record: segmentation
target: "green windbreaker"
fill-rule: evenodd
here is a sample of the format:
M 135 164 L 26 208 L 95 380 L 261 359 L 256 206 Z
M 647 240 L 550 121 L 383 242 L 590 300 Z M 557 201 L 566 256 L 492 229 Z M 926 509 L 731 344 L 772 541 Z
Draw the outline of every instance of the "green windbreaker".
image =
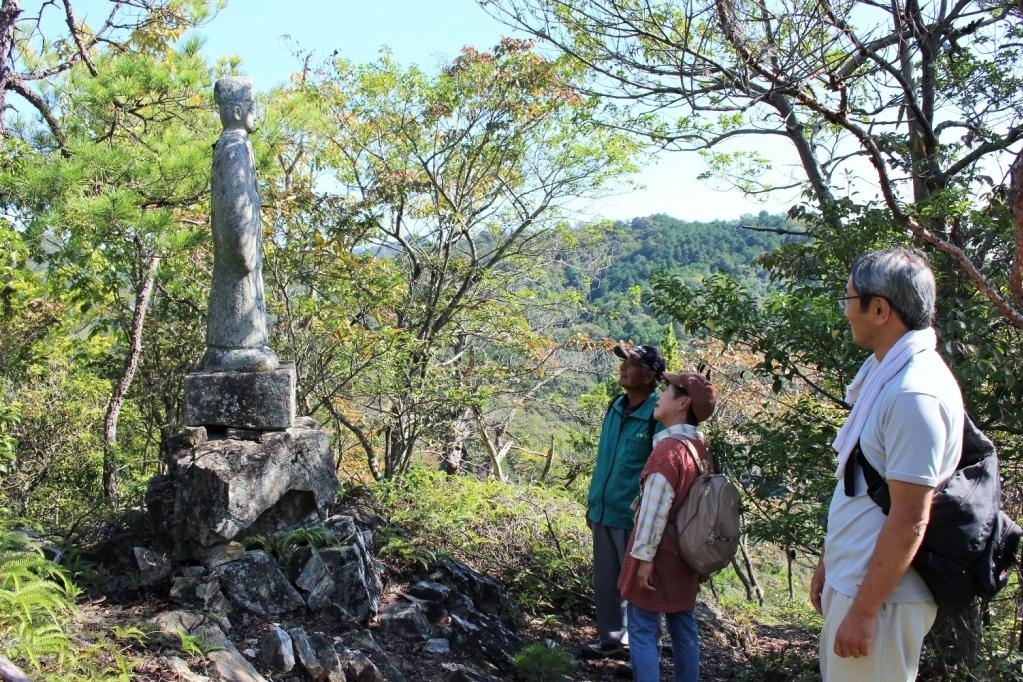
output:
M 588 517 L 591 521 L 611 527 L 629 529 L 633 527 L 633 512 L 629 507 L 639 492 L 639 476 L 651 452 L 649 425 L 658 393 L 655 391 L 634 411 L 626 417 L 623 407 L 628 397 L 624 395 L 614 400 L 605 417 L 599 441 L 595 468 L 592 477 L 587 500 Z

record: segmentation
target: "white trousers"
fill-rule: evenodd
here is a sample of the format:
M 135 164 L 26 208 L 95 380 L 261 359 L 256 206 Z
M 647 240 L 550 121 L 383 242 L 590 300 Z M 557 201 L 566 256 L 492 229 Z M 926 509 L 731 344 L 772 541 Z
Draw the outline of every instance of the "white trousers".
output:
M 841 658 L 834 653 L 834 640 L 839 627 L 854 600 L 826 585 L 822 595 L 822 607 L 824 622 L 819 644 L 820 666 L 824 682 L 911 682 L 916 679 L 923 639 L 933 624 L 937 614 L 937 606 L 933 601 L 884 604 L 879 613 L 876 633 L 868 656 Z

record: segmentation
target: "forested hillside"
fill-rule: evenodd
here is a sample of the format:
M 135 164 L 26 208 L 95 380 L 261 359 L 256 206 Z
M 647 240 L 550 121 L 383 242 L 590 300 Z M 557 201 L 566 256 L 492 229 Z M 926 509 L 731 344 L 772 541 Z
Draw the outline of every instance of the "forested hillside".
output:
M 657 272 L 673 274 L 694 283 L 711 274 L 722 274 L 732 277 L 759 295 L 768 289 L 766 270 L 757 265 L 756 260 L 785 241 L 784 232 L 793 230 L 784 216 L 773 216 L 762 211 L 758 216 L 748 216 L 732 221 L 693 222 L 666 215 L 653 215 L 615 224 L 607 239 L 608 256 L 606 265 L 593 273 L 577 273 L 566 280 L 583 292 L 594 310 L 591 332 L 598 335 L 650 343 L 661 337 L 665 320 L 656 318 L 647 302 L 653 277 Z

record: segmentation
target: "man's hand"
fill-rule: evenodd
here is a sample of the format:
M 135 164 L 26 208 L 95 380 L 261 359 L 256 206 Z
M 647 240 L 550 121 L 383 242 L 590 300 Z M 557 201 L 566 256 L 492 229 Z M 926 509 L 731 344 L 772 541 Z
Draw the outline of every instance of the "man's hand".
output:
M 851 657 L 861 657 L 869 655 L 877 626 L 877 617 L 861 613 L 853 607 L 847 614 L 840 625 L 835 638 L 834 650 L 837 656 L 844 658 Z
M 653 567 L 653 563 L 649 561 L 639 561 L 637 575 L 639 586 L 644 589 L 653 590 L 655 589 L 651 581 Z
M 823 557 L 823 553 L 819 560 L 811 580 L 810 587 L 810 599 L 811 603 L 819 615 L 822 615 L 822 608 L 821 599 L 825 581 L 825 571 Z
M 891 508 L 879 533 L 866 575 L 848 612 L 836 633 L 834 651 L 840 657 L 859 657 L 869 655 L 877 626 L 877 615 L 890 594 L 910 566 L 927 526 L 933 488 L 889 479 L 888 484 L 891 500 Z

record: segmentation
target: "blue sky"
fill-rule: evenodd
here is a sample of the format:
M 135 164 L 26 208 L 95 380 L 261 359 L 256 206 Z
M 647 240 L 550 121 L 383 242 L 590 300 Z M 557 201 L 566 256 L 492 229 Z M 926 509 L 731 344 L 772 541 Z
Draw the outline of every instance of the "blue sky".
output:
M 205 41 L 203 54 L 212 61 L 234 55 L 241 59 L 241 71 L 252 78 L 257 91 L 264 91 L 287 81 L 290 73 L 301 66 L 293 55 L 296 47 L 324 58 L 337 49 L 340 55 L 355 62 L 372 61 L 386 45 L 400 64 L 415 63 L 426 69 L 435 68 L 456 56 L 466 44 L 482 49 L 493 46 L 501 36 L 511 34 L 510 29 L 490 17 L 472 0 L 229 0 L 226 7 L 199 31 Z M 690 220 L 732 219 L 762 210 L 781 213 L 789 205 L 776 200 L 767 205 L 744 197 L 737 191 L 720 192 L 696 178 L 706 168 L 699 156 L 675 152 L 661 154 L 650 161 L 632 182 L 644 186 L 634 190 L 625 185 L 609 189 L 600 200 L 573 206 L 578 220 L 598 218 L 625 219 L 659 213 Z M 97 22 L 106 16 L 107 3 L 100 0 L 77 0 L 78 13 Z

